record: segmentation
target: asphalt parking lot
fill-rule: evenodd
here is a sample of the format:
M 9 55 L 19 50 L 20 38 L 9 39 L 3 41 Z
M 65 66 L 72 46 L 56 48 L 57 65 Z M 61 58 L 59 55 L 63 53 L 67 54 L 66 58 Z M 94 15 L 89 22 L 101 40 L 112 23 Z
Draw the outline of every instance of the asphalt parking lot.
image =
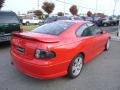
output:
M 28 76 L 24 75 L 20 72 L 13 66 L 10 63 L 10 56 L 9 52 L 10 46 L 8 43 L 4 43 L 0 44 L 0 90 L 120 90 L 120 68 L 119 70 L 120 64 L 120 42 L 118 41 L 113 41 L 112 39 L 111 43 L 110 50 L 102 53 L 90 62 L 85 65 L 80 76 L 78 78 L 74 79 L 69 79 L 66 77 L 62 77 L 50 80 L 40 80 L 32 78 Z
M 22 74 L 22 73 L 18 71 L 15 67 L 10 64 L 9 45 L 3 46 L 1 50 L 0 48 L 0 90 L 120 90 L 120 68 L 119 70 L 120 64 L 120 50 L 119 45 L 120 47 L 120 42 L 115 41 L 111 41 L 111 46 L 109 51 L 101 53 L 100 55 L 90 62 L 84 66 L 83 70 L 81 74 L 78 78 L 74 79 L 71 80 L 66 77 L 56 78 L 58 79 L 46 80 L 40 80 L 32 78 Z

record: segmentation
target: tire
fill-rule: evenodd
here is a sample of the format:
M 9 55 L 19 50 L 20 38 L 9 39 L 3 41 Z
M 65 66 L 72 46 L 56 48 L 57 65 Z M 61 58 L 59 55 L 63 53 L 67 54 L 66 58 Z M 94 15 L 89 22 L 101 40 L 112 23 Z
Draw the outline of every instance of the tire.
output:
M 103 24 L 105 28 L 106 27 L 109 26 L 105 23 Z
M 80 74 L 83 67 L 83 55 L 81 54 L 77 56 L 72 60 L 72 61 L 69 66 L 68 71 L 68 77 L 72 79 L 78 77 Z
M 30 23 L 28 22 L 26 22 L 27 27 Z
M 105 51 L 108 51 L 110 47 L 110 39 L 108 39 L 106 44 L 105 47 Z

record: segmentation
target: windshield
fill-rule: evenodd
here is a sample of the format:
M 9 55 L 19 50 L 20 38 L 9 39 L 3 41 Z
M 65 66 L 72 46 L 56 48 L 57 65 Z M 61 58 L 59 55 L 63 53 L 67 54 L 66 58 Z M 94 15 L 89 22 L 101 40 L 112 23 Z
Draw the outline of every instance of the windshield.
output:
M 72 22 L 68 22 L 56 21 L 58 22 L 48 23 L 50 24 L 45 24 L 33 30 L 32 31 L 32 32 L 45 34 L 56 35 L 58 35 L 63 32 L 73 24 Z
M 0 23 L 19 23 L 19 21 L 17 17 L 14 13 L 11 13 L 7 12 L 9 13 L 5 12 L 0 12 Z

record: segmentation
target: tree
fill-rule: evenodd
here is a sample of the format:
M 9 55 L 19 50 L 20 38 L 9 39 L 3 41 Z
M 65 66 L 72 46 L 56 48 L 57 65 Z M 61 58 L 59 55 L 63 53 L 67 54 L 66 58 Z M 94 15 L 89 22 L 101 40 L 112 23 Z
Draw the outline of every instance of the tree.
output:
M 44 13 L 40 10 L 35 10 L 34 13 L 39 19 L 41 19 L 43 14 Z
M 0 10 L 2 8 L 5 1 L 6 0 L 0 0 Z
M 88 11 L 87 14 L 88 17 L 91 17 L 92 16 L 92 12 L 90 11 Z
M 76 5 L 72 5 L 69 10 L 70 11 L 72 15 L 77 15 L 78 11 L 77 6 Z
M 52 13 L 55 7 L 54 3 L 47 2 L 43 2 L 42 10 L 43 9 L 47 14 L 48 12 L 48 17 L 50 13 Z
M 64 13 L 62 12 L 58 12 L 58 14 L 56 15 L 60 16 L 64 16 Z

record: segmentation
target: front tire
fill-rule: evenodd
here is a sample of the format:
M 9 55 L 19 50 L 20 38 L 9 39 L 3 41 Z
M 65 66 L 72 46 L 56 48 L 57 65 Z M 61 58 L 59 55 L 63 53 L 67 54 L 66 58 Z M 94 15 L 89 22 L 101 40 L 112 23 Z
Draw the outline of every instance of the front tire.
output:
M 79 76 L 81 72 L 83 65 L 83 55 L 81 54 L 79 55 L 73 59 L 73 60 L 70 64 L 69 68 L 68 69 L 68 77 L 71 78 L 75 78 Z
M 106 44 L 105 47 L 105 51 L 108 51 L 110 47 L 110 39 L 108 39 Z

